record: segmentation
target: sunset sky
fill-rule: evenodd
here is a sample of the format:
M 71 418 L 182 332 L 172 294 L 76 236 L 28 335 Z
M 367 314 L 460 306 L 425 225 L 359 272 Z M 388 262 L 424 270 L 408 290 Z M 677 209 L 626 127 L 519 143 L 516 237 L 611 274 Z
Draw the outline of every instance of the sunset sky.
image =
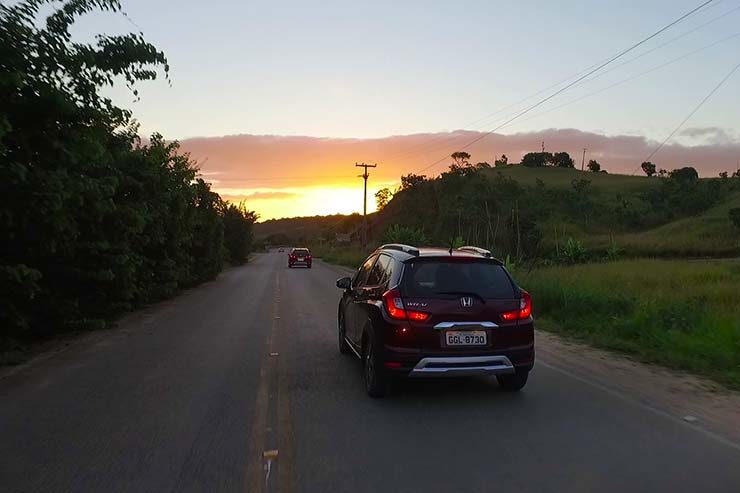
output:
M 264 218 L 358 211 L 362 208 L 361 183 L 354 161 L 378 162 L 379 167 L 371 174 L 370 191 L 398 182 L 400 174 L 423 169 L 486 131 L 560 87 L 530 96 L 577 74 L 633 44 L 699 4 L 699 0 L 611 1 L 371 1 L 309 1 L 183 0 L 177 3 L 147 0 L 123 0 L 128 16 L 88 15 L 76 33 L 83 40 L 98 32 L 113 33 L 143 30 L 146 38 L 166 52 L 172 67 L 172 87 L 162 80 L 141 86 L 141 101 L 134 103 L 124 88 L 109 91 L 116 102 L 133 110 L 144 134 L 157 130 L 169 139 L 180 139 L 218 191 L 233 200 L 243 200 Z M 691 110 L 740 59 L 740 2 L 716 0 L 706 8 L 608 67 L 609 71 L 571 89 L 470 148 L 473 159 L 491 161 L 504 152 L 515 161 L 545 140 L 549 150 L 565 150 L 578 158 L 584 146 L 611 172 L 630 172 Z M 710 99 L 655 161 L 664 168 L 693 163 L 706 175 L 735 168 L 740 157 L 740 74 L 736 74 Z M 424 172 L 433 176 L 444 169 L 444 161 Z

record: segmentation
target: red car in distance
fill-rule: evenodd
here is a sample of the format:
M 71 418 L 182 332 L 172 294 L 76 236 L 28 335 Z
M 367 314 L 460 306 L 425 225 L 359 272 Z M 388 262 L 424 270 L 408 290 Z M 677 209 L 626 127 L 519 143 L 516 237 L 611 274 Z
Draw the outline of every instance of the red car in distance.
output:
M 292 248 L 288 256 L 288 267 L 292 268 L 297 265 L 302 265 L 310 269 L 312 265 L 312 257 L 309 248 Z

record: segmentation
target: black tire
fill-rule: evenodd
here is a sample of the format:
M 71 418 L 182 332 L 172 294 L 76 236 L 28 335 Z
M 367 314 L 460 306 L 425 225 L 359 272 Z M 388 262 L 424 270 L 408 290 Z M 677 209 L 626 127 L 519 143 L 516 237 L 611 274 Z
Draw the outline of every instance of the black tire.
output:
M 351 354 L 351 349 L 345 338 L 344 322 L 344 318 L 341 309 L 338 316 L 338 346 L 340 354 Z
M 310 264 L 306 267 L 309 269 L 313 268 L 312 267 Z
M 500 386 L 505 390 L 514 392 L 519 391 L 526 385 L 528 378 L 528 371 L 523 371 L 508 375 L 497 375 L 497 380 Z
M 379 355 L 372 335 L 368 336 L 363 357 L 363 374 L 366 391 L 369 396 L 373 398 L 382 398 L 387 394 L 389 383 L 389 379 L 386 373 L 384 372 L 382 359 Z

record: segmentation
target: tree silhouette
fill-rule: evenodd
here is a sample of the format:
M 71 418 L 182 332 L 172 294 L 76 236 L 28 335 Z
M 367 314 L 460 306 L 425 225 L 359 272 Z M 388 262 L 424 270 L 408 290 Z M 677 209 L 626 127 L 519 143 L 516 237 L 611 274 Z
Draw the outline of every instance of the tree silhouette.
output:
M 656 173 L 656 166 L 653 162 L 646 161 L 641 164 L 641 168 L 645 174 L 649 177 L 654 176 Z

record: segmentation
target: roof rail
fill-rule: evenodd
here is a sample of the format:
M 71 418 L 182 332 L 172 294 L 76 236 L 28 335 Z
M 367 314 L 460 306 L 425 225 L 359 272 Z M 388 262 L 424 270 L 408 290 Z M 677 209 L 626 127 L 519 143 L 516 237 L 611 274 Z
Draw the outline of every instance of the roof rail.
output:
M 479 247 L 473 246 L 463 246 L 456 249 L 460 251 L 475 253 L 482 255 L 488 258 L 492 258 L 492 254 L 490 250 L 487 250 Z
M 395 250 L 404 252 L 413 256 L 419 256 L 420 252 L 419 252 L 418 248 L 411 246 L 403 244 L 384 244 L 377 249 L 382 250 L 384 249 L 389 250 Z

